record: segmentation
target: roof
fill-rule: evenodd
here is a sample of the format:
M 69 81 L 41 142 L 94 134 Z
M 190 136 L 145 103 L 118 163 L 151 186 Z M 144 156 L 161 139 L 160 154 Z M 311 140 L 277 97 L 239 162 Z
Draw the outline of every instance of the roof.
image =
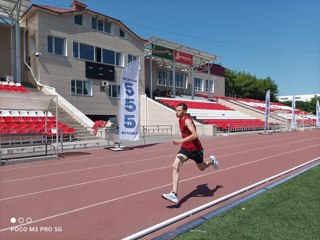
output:
M 0 0 L 0 19 L 4 22 L 10 24 L 13 22 L 19 21 L 24 12 L 26 11 L 31 1 L 32 0 Z
M 109 19 L 112 21 L 116 22 L 120 25 L 125 28 L 135 37 L 139 40 L 145 43 L 148 41 L 142 38 L 132 31 L 132 30 L 119 20 L 114 18 L 94 11 L 86 8 L 86 5 L 78 1 L 74 1 L 73 3 L 81 4 L 81 7 L 74 7 L 72 3 L 72 8 L 70 9 L 60 8 L 52 6 L 42 5 L 32 4 L 32 6 L 27 10 L 23 16 L 24 17 L 38 9 L 46 11 L 51 13 L 56 14 L 62 15 L 67 14 L 81 13 L 85 12 L 100 16 L 100 17 Z
M 189 54 L 193 56 L 193 66 L 196 67 L 203 66 L 207 64 L 211 64 L 220 57 L 217 56 L 209 53 L 208 53 L 192 48 L 183 45 L 178 43 L 173 42 L 153 36 L 149 38 L 145 48 L 147 52 L 148 52 L 152 51 L 152 47 L 155 45 L 171 49 L 177 51 L 183 52 Z M 146 54 L 149 55 L 148 53 Z

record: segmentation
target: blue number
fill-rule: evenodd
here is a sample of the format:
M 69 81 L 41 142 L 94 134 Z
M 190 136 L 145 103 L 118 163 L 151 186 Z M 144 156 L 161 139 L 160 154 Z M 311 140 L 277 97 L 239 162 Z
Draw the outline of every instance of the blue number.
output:
M 126 95 L 127 94 L 129 96 L 133 96 L 134 95 L 134 91 L 132 87 L 133 87 L 133 83 L 127 82 L 125 82 Z
M 135 100 L 133 99 L 127 99 L 126 97 L 125 102 L 125 110 L 129 112 L 132 112 L 136 110 Z
M 124 124 L 125 128 L 134 128 L 136 127 L 136 123 L 134 119 L 134 115 L 127 115 L 123 116 L 125 117 L 125 122 Z

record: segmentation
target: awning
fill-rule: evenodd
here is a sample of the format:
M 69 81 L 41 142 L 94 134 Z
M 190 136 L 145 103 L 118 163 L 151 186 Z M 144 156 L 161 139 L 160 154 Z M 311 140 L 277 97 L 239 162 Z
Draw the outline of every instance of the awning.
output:
M 0 20 L 5 23 L 11 24 L 13 23 L 14 24 L 15 22 L 20 20 L 20 18 L 22 15 L 27 9 L 30 4 L 31 0 L 0 0 Z

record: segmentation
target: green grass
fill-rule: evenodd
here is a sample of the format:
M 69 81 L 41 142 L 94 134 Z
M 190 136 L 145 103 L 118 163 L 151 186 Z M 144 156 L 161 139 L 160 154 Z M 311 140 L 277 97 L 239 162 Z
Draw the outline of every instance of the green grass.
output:
M 177 239 L 182 240 L 190 239 L 194 240 L 201 239 L 208 239 L 212 240 L 217 239 L 229 240 L 234 239 L 238 240 L 247 239 L 260 239 L 264 240 L 271 239 L 281 240 L 284 239 L 289 240 L 320 239 L 320 165 L 275 188 L 270 190 L 247 202 L 242 204 L 220 216 L 210 220 L 197 228 L 177 238 Z

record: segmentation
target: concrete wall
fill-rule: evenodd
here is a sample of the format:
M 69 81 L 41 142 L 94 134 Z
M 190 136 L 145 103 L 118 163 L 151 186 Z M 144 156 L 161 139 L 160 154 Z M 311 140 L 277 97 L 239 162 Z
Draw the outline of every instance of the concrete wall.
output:
M 172 127 L 172 133 L 175 135 L 180 133 L 179 125 L 178 120 L 176 116 L 175 111 L 151 99 L 146 97 L 145 95 L 140 95 L 140 126 L 161 125 L 167 125 Z M 215 126 L 211 125 L 204 125 L 199 123 L 195 121 L 196 128 L 199 136 L 215 136 L 217 132 Z

